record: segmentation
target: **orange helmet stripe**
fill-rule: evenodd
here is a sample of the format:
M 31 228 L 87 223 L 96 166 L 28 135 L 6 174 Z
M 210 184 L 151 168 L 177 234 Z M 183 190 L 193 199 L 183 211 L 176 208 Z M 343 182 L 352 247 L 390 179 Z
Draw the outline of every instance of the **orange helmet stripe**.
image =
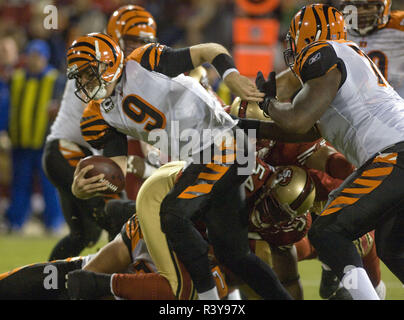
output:
M 142 7 L 135 5 L 127 5 L 120 8 L 113 13 L 108 22 L 107 33 L 112 36 L 115 41 L 119 41 L 121 37 L 125 35 L 129 35 L 140 36 L 140 32 L 144 31 L 150 34 L 154 37 L 156 36 L 156 24 L 152 15 Z
M 293 40 L 298 53 L 308 44 L 314 41 L 323 40 L 337 40 L 342 38 L 346 38 L 345 25 L 342 13 L 335 8 L 324 4 L 314 4 L 303 7 L 295 16 L 292 20 L 290 26 L 289 33 Z
M 67 50 L 67 61 L 68 73 L 81 70 L 85 65 L 103 63 L 108 66 L 101 76 L 104 81 L 109 82 L 117 78 L 122 73 L 123 53 L 119 46 L 115 43 L 113 39 L 106 35 L 101 33 L 92 33 L 87 35 L 80 37 L 72 43 L 71 47 Z

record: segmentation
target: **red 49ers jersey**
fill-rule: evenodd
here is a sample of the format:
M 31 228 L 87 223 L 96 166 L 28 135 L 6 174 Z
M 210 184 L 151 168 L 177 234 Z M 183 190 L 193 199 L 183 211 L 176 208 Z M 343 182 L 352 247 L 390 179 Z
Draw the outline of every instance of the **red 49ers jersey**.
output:
M 322 146 L 326 144 L 326 142 L 323 138 L 313 142 L 303 143 L 286 143 L 276 142 L 271 148 L 264 156 L 263 158 L 266 162 L 270 163 L 275 166 L 284 165 L 305 165 L 306 160 L 317 150 Z

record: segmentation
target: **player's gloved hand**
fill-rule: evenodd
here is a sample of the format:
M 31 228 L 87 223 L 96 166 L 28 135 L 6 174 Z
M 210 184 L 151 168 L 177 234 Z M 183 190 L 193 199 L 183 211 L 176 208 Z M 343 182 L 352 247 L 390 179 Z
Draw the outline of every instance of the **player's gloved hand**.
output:
M 268 111 L 268 107 L 271 100 L 272 99 L 276 99 L 276 73 L 272 71 L 269 75 L 268 80 L 265 80 L 265 79 L 261 71 L 260 70 L 257 74 L 256 81 L 256 85 L 259 90 L 264 93 L 265 93 L 265 96 L 263 101 L 258 103 L 259 107 L 263 110 L 266 115 L 269 115 Z
M 67 278 L 66 285 L 69 297 L 73 300 L 90 300 L 97 299 L 103 297 L 111 296 L 110 282 L 112 274 L 105 274 L 97 273 L 85 270 L 74 270 L 66 275 Z

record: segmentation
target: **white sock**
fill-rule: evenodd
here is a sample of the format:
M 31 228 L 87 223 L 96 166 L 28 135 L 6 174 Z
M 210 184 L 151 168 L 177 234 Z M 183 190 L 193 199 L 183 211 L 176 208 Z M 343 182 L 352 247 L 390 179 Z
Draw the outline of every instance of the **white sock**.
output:
M 240 291 L 238 290 L 240 289 L 236 289 L 234 290 L 228 294 L 227 300 L 242 300 Z
M 354 300 L 380 300 L 366 272 L 363 268 L 356 267 L 351 265 L 349 265 L 344 268 L 344 275 L 341 281 L 343 285 L 349 292 Z
M 220 300 L 216 286 L 211 289 L 207 291 L 200 293 L 198 293 L 198 296 L 199 300 Z

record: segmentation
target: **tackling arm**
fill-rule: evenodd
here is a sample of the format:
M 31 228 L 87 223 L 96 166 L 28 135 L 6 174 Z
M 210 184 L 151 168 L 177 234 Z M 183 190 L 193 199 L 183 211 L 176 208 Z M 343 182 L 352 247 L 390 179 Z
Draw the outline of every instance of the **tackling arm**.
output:
M 307 81 L 292 103 L 282 103 L 273 98 L 268 105 L 268 113 L 275 122 L 283 129 L 288 132 L 303 134 L 308 132 L 327 109 L 337 94 L 341 80 L 341 72 L 336 68 L 322 76 L 308 81 Z
M 194 67 L 199 66 L 206 62 L 211 63 L 223 78 L 225 83 L 231 91 L 234 94 L 243 100 L 259 102 L 263 101 L 264 94 L 259 91 L 251 80 L 244 76 L 240 75 L 235 67 L 233 59 L 226 48 L 219 44 L 215 43 L 208 43 L 204 44 L 201 44 L 190 47 L 190 53 L 192 62 Z
M 276 79 L 277 95 L 278 100 L 282 102 L 286 102 L 290 100 L 291 98 L 302 86 L 300 81 L 289 68 L 276 75 Z

